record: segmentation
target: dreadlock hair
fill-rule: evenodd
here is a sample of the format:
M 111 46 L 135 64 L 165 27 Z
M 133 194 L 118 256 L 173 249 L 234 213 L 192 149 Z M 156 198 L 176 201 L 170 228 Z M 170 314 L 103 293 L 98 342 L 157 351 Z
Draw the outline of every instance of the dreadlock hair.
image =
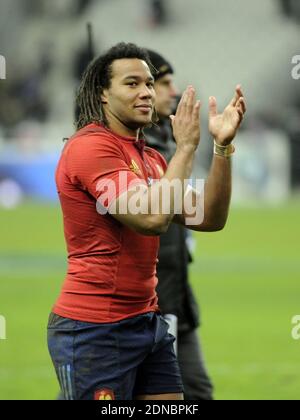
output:
M 122 42 L 117 44 L 111 48 L 105 53 L 90 63 L 83 75 L 78 91 L 76 101 L 79 108 L 79 115 L 75 128 L 80 129 L 93 122 L 102 123 L 106 126 L 108 125 L 101 100 L 101 95 L 104 89 L 108 89 L 111 85 L 112 73 L 112 65 L 115 60 L 129 58 L 136 58 L 144 61 L 148 64 L 150 71 L 155 73 L 156 70 L 151 63 L 150 59 L 146 50 L 132 43 L 126 43 Z

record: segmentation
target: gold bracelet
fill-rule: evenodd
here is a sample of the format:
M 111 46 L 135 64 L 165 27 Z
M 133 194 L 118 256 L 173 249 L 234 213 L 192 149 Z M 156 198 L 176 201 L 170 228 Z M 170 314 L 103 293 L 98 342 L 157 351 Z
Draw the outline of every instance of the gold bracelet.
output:
M 219 155 L 217 156 L 227 157 L 225 158 L 231 157 L 234 153 L 235 152 L 235 148 L 233 144 L 231 142 L 230 144 L 226 146 L 222 146 L 216 143 L 215 139 L 214 142 L 214 154 Z

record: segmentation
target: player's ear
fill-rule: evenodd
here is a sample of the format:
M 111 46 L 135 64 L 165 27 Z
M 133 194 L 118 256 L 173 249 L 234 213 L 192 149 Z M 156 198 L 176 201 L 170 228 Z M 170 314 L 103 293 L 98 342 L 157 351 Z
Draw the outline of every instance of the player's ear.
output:
M 103 90 L 101 93 L 101 100 L 102 104 L 107 104 L 108 101 L 107 96 L 107 91 L 108 90 L 104 89 Z

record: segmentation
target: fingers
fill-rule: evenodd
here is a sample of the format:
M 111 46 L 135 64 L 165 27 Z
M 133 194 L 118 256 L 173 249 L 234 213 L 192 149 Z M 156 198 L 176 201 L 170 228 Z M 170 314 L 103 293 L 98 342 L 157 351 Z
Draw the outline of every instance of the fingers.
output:
M 215 97 L 211 96 L 209 99 L 209 117 L 213 117 L 217 115 L 218 110 L 217 109 L 217 102 Z
M 238 109 L 239 108 L 244 112 L 242 113 L 246 113 L 246 106 L 245 99 L 242 97 L 241 97 L 238 102 L 237 105 Z
M 239 125 L 240 125 L 244 117 L 244 115 L 246 112 L 246 106 L 244 98 L 240 98 L 237 103 L 236 108 L 237 111 L 239 115 Z
M 239 118 L 239 126 L 243 120 L 244 116 L 244 115 L 246 112 L 246 104 L 242 90 L 240 85 L 237 85 L 236 89 L 236 93 L 235 96 L 231 102 L 231 105 L 235 107 L 236 111 L 238 112 Z
M 184 93 L 183 93 L 179 102 L 177 106 L 176 114 L 179 114 L 181 111 L 183 104 L 184 99 L 186 92 L 185 90 Z
M 192 117 L 193 115 L 193 120 L 197 122 L 198 123 L 200 119 L 200 111 L 201 107 L 201 103 L 198 99 L 195 104 L 193 108 Z
M 193 86 L 188 86 L 186 90 L 184 92 L 178 105 L 176 113 L 176 117 L 179 118 L 184 118 L 192 115 L 194 111 L 194 109 L 196 105 L 196 92 Z M 197 105 L 197 111 L 199 114 L 199 105 Z M 173 122 L 174 119 L 175 118 L 170 117 Z
M 200 101 L 196 101 L 196 93 L 195 89 L 190 85 L 183 94 L 179 104 L 177 108 L 176 115 L 171 115 L 170 118 L 172 126 L 173 134 L 176 141 L 178 147 L 185 145 L 192 145 L 195 150 L 199 144 L 200 138 L 200 111 L 201 105 Z
M 238 113 L 239 117 L 239 121 L 238 125 L 240 125 L 242 123 L 244 116 L 244 115 L 246 111 L 246 107 L 244 98 L 240 98 L 237 104 L 236 109 Z
M 237 103 L 242 96 L 243 98 L 243 93 L 241 87 L 241 85 L 237 85 L 236 87 L 235 94 L 234 98 L 231 100 L 230 105 L 232 106 L 236 106 L 237 104 Z
M 176 115 L 178 115 L 182 113 L 186 108 L 187 101 L 188 91 L 190 87 L 190 85 L 183 93 L 179 103 L 177 107 Z
M 244 114 L 241 110 L 237 110 L 237 111 L 239 115 L 239 121 L 241 122 L 243 120 Z
M 188 113 L 192 113 L 195 102 L 195 90 L 192 86 L 188 86 L 185 91 L 184 91 L 177 108 L 176 115 L 177 116 L 182 115 Z
M 186 106 L 186 112 L 190 115 L 193 111 L 195 104 L 195 90 L 191 85 L 188 90 Z

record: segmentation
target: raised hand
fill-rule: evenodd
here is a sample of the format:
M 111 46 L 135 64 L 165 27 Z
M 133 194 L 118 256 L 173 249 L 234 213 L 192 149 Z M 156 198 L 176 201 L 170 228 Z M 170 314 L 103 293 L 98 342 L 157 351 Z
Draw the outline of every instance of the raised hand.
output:
M 195 95 L 196 95 L 195 89 L 190 85 L 184 92 L 180 101 L 177 108 L 176 115 L 170 116 L 172 123 L 173 133 L 177 144 L 177 148 L 190 149 L 196 150 L 199 144 L 200 140 L 200 111 L 201 105 L 200 101 L 196 101 Z
M 222 114 L 218 114 L 217 107 L 217 102 L 215 97 L 210 97 L 209 102 L 209 132 L 214 138 L 217 143 L 222 146 L 226 146 L 230 144 L 234 138 L 243 119 L 244 115 L 246 111 L 246 105 L 243 93 L 239 84 L 236 88 L 235 95 Z

